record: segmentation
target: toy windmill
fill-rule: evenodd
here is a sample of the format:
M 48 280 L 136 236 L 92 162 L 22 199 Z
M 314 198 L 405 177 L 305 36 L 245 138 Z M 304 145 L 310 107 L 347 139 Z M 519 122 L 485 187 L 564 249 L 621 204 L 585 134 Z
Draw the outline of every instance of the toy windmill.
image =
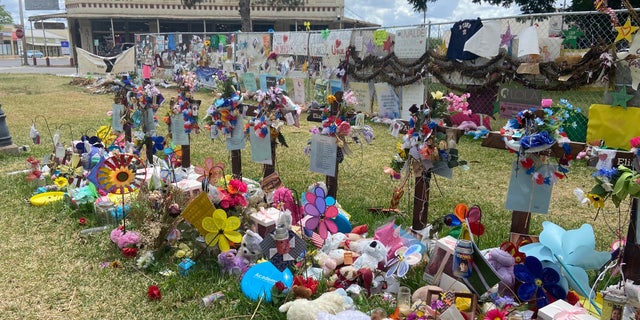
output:
M 88 178 L 92 182 L 100 189 L 108 193 L 122 195 L 122 214 L 123 224 L 125 224 L 125 211 L 124 196 L 139 189 L 146 179 L 146 167 L 143 161 L 134 155 L 130 154 L 117 154 L 101 160 L 93 169 Z

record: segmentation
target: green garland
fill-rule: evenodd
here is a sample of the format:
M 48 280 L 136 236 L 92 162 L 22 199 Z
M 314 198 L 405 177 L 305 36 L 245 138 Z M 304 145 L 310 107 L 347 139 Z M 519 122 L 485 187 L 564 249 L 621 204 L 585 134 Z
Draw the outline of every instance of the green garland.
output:
M 525 87 L 534 89 L 552 91 L 565 91 L 575 89 L 589 84 L 600 75 L 604 73 L 611 78 L 615 72 L 614 68 L 605 66 L 600 60 L 601 54 L 605 53 L 610 49 L 610 45 L 592 47 L 585 55 L 579 63 L 565 68 L 555 62 L 549 62 L 539 63 L 540 75 L 533 75 L 520 74 L 516 72 L 521 63 L 515 60 L 503 50 L 496 56 L 481 65 L 470 66 L 458 61 L 451 61 L 433 51 L 428 51 L 419 58 L 409 62 L 402 61 L 393 52 L 383 57 L 369 56 L 362 58 L 352 54 L 356 49 L 350 46 L 347 68 L 347 75 L 358 81 L 368 82 L 372 80 L 386 82 L 394 86 L 405 86 L 422 80 L 428 73 L 434 76 L 438 81 L 449 89 L 453 90 L 474 92 L 492 87 L 499 83 L 513 81 Z M 472 87 L 455 84 L 448 80 L 453 73 L 458 73 L 462 76 L 477 84 Z M 558 78 L 564 75 L 573 75 L 565 81 L 559 81 Z

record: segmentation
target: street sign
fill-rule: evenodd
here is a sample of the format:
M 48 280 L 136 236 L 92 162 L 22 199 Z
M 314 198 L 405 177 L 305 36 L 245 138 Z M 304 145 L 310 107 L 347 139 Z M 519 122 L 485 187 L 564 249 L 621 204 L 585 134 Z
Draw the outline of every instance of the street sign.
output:
M 15 33 L 17 38 L 20 39 L 22 39 L 24 36 L 24 31 L 21 29 L 16 29 Z

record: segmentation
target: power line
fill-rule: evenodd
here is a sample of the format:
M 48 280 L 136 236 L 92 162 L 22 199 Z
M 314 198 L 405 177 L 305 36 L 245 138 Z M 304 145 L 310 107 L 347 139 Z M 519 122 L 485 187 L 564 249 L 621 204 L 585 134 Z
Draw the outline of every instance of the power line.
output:
M 360 20 L 361 20 L 365 21 L 363 20 L 366 20 L 352 10 L 346 7 L 344 9 L 350 13 L 350 14 L 354 16 Z

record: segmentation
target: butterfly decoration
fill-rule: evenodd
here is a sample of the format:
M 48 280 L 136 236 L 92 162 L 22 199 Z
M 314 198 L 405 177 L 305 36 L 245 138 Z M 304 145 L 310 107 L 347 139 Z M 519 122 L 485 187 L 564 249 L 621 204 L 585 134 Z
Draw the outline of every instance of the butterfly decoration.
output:
M 387 278 L 391 276 L 395 273 L 398 277 L 402 278 L 409 272 L 409 267 L 419 263 L 422 257 L 421 254 L 421 245 L 415 244 L 408 247 L 404 246 L 400 248 L 395 251 L 395 257 L 390 260 L 387 264 L 388 270 L 386 274 Z
M 322 187 L 316 186 L 312 192 L 306 192 L 304 196 L 307 202 L 304 206 L 304 212 L 311 217 L 305 222 L 305 228 L 311 230 L 317 230 L 317 232 L 322 239 L 326 239 L 329 231 L 333 234 L 338 231 L 337 225 L 333 219 L 338 215 L 335 198 L 331 196 L 326 196 L 325 191 Z
M 463 221 L 467 220 L 469 225 L 470 232 L 476 236 L 480 236 L 484 234 L 485 228 L 481 221 L 482 213 L 479 206 L 472 206 L 470 209 L 467 205 L 460 203 L 454 209 L 454 214 L 447 214 L 444 218 L 445 225 L 454 228 L 450 231 L 450 235 L 456 237 L 460 236 L 462 223 Z
M 220 163 L 215 164 L 212 158 L 209 157 L 205 159 L 205 163 L 204 167 L 195 167 L 194 170 L 195 173 L 199 174 L 198 181 L 202 182 L 204 190 L 206 190 L 207 186 L 210 185 L 211 181 L 216 181 L 220 178 L 224 176 L 224 170 L 225 166 L 224 163 L 218 162 Z

